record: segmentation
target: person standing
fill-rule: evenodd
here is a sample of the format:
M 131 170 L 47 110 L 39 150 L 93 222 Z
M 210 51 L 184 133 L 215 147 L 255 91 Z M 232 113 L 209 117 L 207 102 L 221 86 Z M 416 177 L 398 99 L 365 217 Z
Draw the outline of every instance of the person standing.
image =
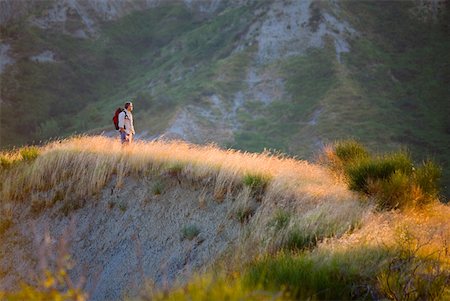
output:
M 124 106 L 125 108 L 119 115 L 118 119 L 119 133 L 120 131 L 121 141 L 123 143 L 130 143 L 133 141 L 133 137 L 135 134 L 132 112 L 133 110 L 133 106 L 132 102 L 126 102 Z

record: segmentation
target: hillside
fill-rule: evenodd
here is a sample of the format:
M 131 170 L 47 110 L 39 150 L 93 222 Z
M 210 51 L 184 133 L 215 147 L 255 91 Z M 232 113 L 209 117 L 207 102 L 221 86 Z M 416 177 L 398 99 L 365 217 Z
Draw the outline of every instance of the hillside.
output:
M 127 98 L 136 101 L 136 121 L 139 136 L 145 140 L 160 136 L 179 138 L 196 143 L 214 142 L 220 145 L 251 151 L 274 149 L 310 160 L 326 143 L 350 137 L 358 139 L 376 151 L 388 151 L 403 147 L 411 148 L 417 162 L 432 157 L 444 167 L 444 191 L 447 196 L 450 188 L 450 168 L 448 146 L 450 142 L 448 118 L 450 114 L 449 67 L 449 7 L 447 1 L 365 1 L 356 3 L 348 1 L 167 1 L 22 1 L 2 0 L 1 27 L 1 122 L 0 143 L 3 148 L 70 134 L 88 132 L 111 134 L 110 113 Z
M 352 192 L 327 167 L 284 156 L 268 153 L 247 153 L 174 141 L 142 142 L 123 148 L 117 140 L 97 136 L 93 137 L 77 137 L 48 144 L 39 148 L 25 148 L 1 154 L 0 253 L 0 296 L 11 300 L 32 299 L 47 300 L 61 296 L 74 300 L 118 300 L 126 297 L 138 300 L 285 300 L 313 298 L 321 299 L 394 299 L 406 293 L 410 296 L 434 300 L 450 297 L 449 223 L 450 209 L 436 200 L 418 207 L 407 207 L 387 211 L 377 207 L 373 200 Z

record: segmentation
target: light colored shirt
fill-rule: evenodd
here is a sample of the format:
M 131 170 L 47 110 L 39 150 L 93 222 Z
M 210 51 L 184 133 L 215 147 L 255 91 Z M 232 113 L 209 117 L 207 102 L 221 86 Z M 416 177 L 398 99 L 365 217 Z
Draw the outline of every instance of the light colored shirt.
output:
M 131 112 L 127 110 L 125 110 L 120 113 L 118 117 L 119 121 L 118 124 L 119 128 L 125 128 L 125 132 L 128 134 L 132 134 L 134 135 L 135 133 L 133 121 L 133 117 Z

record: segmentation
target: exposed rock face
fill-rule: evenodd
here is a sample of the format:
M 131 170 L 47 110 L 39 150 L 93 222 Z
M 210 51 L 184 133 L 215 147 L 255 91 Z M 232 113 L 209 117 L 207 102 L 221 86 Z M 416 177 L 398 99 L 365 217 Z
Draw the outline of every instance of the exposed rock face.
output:
M 81 209 L 71 209 L 70 217 L 64 217 L 63 204 L 58 204 L 50 210 L 37 214 L 30 212 L 29 208 L 22 208 L 22 220 L 27 222 L 18 224 L 11 230 L 15 239 L 6 239 L 0 248 L 0 271 L 9 271 L 9 275 L 2 278 L 0 289 L 17 289 L 17 279 L 32 281 L 29 277 L 34 273 L 38 273 L 43 260 L 53 260 L 45 257 L 45 250 L 39 251 L 47 239 L 47 248 L 56 249 L 60 239 L 65 238 L 77 268 L 70 273 L 73 279 L 87 278 L 86 292 L 90 292 L 90 300 L 122 300 L 123 295 L 128 293 L 133 294 L 144 284 L 145 279 L 153 281 L 158 287 L 189 276 L 192 272 L 207 267 L 237 241 L 243 225 L 236 219 L 230 217 L 236 203 L 229 200 L 218 202 L 214 200 L 212 190 L 203 188 L 183 187 L 174 179 L 166 181 L 160 195 L 155 195 L 151 190 L 156 181 L 126 179 L 123 188 L 117 189 L 112 181 L 110 186 L 105 188 L 99 199 L 69 200 L 65 206 L 76 206 L 84 202 Z M 62 237 L 69 228 L 71 234 Z
M 258 45 L 258 52 L 256 58 L 258 62 L 265 63 L 289 56 L 304 54 L 307 49 L 312 48 L 320 48 L 324 46 L 326 37 L 329 36 L 333 38 L 335 42 L 337 54 L 349 51 L 347 39 L 356 32 L 349 24 L 332 16 L 325 8 L 320 7 L 320 3 L 308 0 L 303 1 L 291 1 L 286 3 L 282 1 L 274 1 L 263 18 L 254 24 L 247 35 L 247 40 L 255 36 L 254 40 Z M 336 3 L 335 6 L 327 9 L 339 9 Z

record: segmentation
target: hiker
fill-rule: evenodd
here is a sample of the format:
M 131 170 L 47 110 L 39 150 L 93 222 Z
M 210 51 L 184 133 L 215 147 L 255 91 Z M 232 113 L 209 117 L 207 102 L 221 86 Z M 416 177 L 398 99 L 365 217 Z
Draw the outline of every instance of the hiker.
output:
M 118 125 L 122 143 L 131 143 L 133 139 L 133 135 L 135 135 L 135 131 L 134 129 L 132 112 L 133 108 L 133 104 L 130 102 L 126 102 L 124 106 L 126 108 L 119 114 L 118 119 Z

